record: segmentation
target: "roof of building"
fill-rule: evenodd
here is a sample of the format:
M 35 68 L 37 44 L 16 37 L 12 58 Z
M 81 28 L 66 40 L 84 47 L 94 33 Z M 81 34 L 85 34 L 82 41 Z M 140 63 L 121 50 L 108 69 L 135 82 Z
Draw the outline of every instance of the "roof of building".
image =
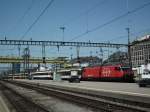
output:
M 146 35 L 142 37 L 137 39 L 138 40 L 133 41 L 132 44 L 137 44 L 138 43 L 150 41 L 150 35 Z

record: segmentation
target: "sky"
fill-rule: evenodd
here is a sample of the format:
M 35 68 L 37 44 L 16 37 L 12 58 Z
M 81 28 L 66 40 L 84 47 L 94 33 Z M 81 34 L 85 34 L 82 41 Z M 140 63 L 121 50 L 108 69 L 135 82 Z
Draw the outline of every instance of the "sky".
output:
M 47 5 L 51 0 L 0 0 L 0 39 L 5 39 L 5 37 L 8 39 L 20 40 L 21 39 L 26 40 L 30 40 L 30 39 L 34 40 L 55 41 L 63 41 L 63 32 L 59 27 L 65 27 L 64 34 L 64 41 L 100 42 L 123 43 L 127 44 L 127 32 L 126 28 L 129 27 L 130 29 L 130 40 L 132 41 L 137 38 L 145 35 L 150 34 L 150 1 L 148 0 L 54 0 L 50 6 L 38 20 L 25 36 L 24 34 L 28 29 L 35 21 Z M 76 58 L 76 48 L 72 47 L 60 47 L 59 51 L 56 47 L 51 47 L 46 47 L 46 57 L 53 57 L 64 56 L 71 57 L 71 55 Z M 0 46 L 0 56 L 18 56 L 17 46 Z M 95 55 L 100 55 L 101 48 L 80 48 L 80 55 L 83 56 Z M 41 47 L 34 47 L 30 46 L 30 50 L 31 56 L 36 57 L 42 57 L 41 51 Z M 120 16 L 134 10 L 139 7 L 143 6 L 144 4 L 148 4 L 147 6 L 143 7 L 133 13 L 128 14 L 119 19 L 114 19 Z M 106 51 L 103 55 L 107 55 L 117 50 L 111 50 L 105 47 L 104 51 Z M 23 49 L 27 46 L 21 46 L 21 54 L 23 51 Z M 116 20 L 112 22 L 112 20 Z

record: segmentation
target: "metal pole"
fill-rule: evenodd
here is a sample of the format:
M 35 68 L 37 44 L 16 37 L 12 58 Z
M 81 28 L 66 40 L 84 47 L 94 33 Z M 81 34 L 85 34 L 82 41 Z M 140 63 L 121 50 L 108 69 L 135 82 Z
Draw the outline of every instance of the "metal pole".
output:
M 13 64 L 15 63 L 12 63 L 12 80 L 14 79 L 14 75 Z
M 25 57 L 25 48 L 23 51 L 23 58 L 24 62 L 23 60 L 23 67 L 24 71 L 23 78 L 25 75 L 25 62 L 26 64 Z
M 64 43 L 64 33 L 65 27 L 64 26 L 59 28 L 62 30 L 63 34 L 63 40 L 62 40 Z
M 108 62 L 110 65 L 110 51 L 108 46 Z M 109 44 L 110 44 L 109 40 L 108 43 Z
M 27 63 L 28 75 L 30 74 L 30 69 L 29 64 L 30 52 L 29 46 L 28 45 L 27 54 Z
M 18 54 L 20 58 L 20 55 L 21 45 L 18 45 Z
M 80 51 L 80 47 L 78 45 L 76 49 L 77 51 L 77 61 L 79 64 L 80 67 L 80 57 L 79 59 Z
M 130 28 L 126 28 L 128 35 L 128 51 L 129 63 L 130 68 L 132 69 L 131 54 L 131 50 L 130 46 L 131 48 L 130 41 Z
M 42 47 L 42 51 L 43 63 L 46 68 L 46 56 L 45 47 L 45 43 L 43 41 Z
M 80 47 L 79 46 L 76 48 L 77 52 L 77 59 L 79 59 L 79 57 Z

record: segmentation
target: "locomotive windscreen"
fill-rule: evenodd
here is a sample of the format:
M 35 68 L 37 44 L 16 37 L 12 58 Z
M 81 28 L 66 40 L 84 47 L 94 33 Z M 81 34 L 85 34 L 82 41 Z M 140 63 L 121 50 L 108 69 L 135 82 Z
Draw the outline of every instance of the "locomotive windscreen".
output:
M 121 67 L 122 70 L 125 71 L 131 70 L 130 67 Z

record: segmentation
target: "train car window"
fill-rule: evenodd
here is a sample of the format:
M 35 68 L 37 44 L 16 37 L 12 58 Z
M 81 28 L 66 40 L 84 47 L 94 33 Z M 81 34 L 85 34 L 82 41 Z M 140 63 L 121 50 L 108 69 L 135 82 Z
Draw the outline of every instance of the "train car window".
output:
M 130 70 L 130 67 L 122 67 L 120 68 L 124 71 Z
M 119 67 L 115 67 L 115 70 L 120 71 L 122 69 Z

